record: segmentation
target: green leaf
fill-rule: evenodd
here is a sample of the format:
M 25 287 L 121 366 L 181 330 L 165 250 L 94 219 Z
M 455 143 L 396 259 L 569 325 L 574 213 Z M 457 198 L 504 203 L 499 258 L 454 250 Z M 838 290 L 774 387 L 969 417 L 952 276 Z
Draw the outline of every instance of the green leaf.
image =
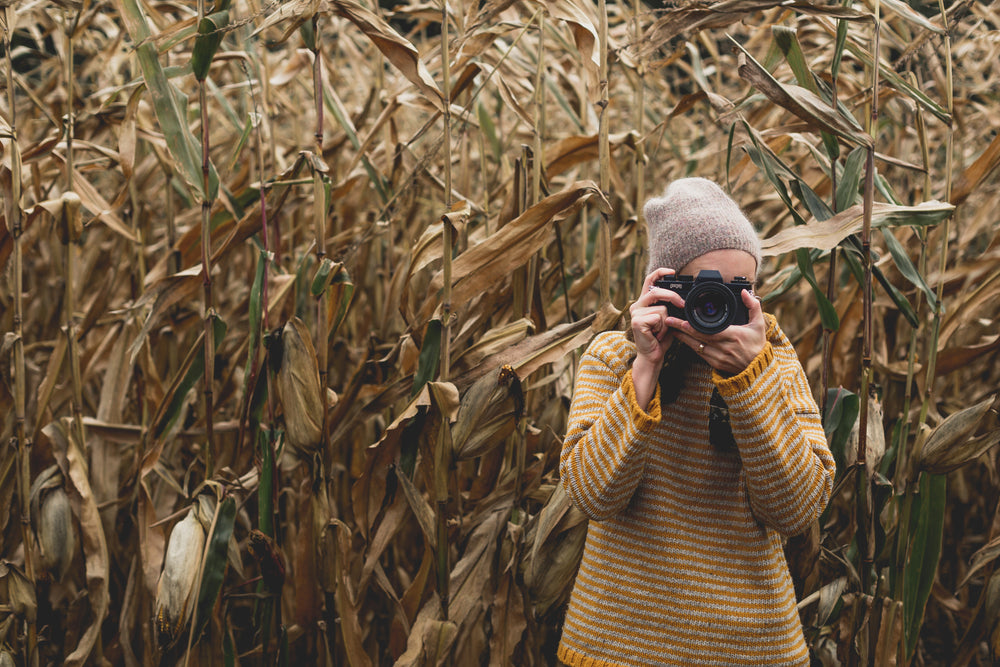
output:
M 819 91 L 804 55 L 795 30 L 786 26 L 775 26 L 771 27 L 776 45 L 780 48 L 794 75 L 799 86 L 809 89 L 814 93 L 819 94 Z
M 481 102 L 477 106 L 477 115 L 481 131 L 481 135 L 485 137 L 488 143 L 495 160 L 499 160 L 502 150 L 502 146 L 497 134 L 496 126 L 493 120 L 493 116 Z
M 882 228 L 881 231 L 887 247 L 897 267 L 905 278 L 924 293 L 932 310 L 935 311 L 937 306 L 937 300 L 935 292 L 929 287 L 911 260 L 905 249 L 895 237 L 890 228 Z
M 907 660 L 913 655 L 918 641 L 924 613 L 932 588 L 941 552 L 947 489 L 947 476 L 923 473 L 920 479 L 919 492 L 913 494 L 913 505 L 908 533 L 910 537 L 909 557 L 904 572 L 904 632 Z
M 864 148 L 855 148 L 847 157 L 837 189 L 836 198 L 836 211 L 843 211 L 853 205 L 858 195 L 861 179 L 863 175 L 867 152 Z
M 839 19 L 837 26 L 835 47 L 833 56 L 830 67 L 830 72 L 833 79 L 836 80 L 838 76 L 840 64 L 841 64 L 845 47 L 849 24 L 846 19 Z
M 258 528 L 269 537 L 275 538 L 273 520 L 274 513 L 273 490 L 275 467 L 272 432 L 257 430 L 256 435 L 256 443 L 257 451 L 260 462 L 260 477 L 257 492 L 258 516 Z
M 411 396 L 416 396 L 427 382 L 436 377 L 440 355 L 442 324 L 439 319 L 432 319 L 427 324 L 418 361 L 418 368 L 414 380 Z
M 254 280 L 251 287 L 249 301 L 249 358 L 254 359 L 259 345 L 262 322 L 264 281 L 265 281 L 270 254 L 262 250 L 258 254 L 258 259 L 255 271 Z
M 229 11 L 220 11 L 203 17 L 198 26 L 198 33 L 192 50 L 191 61 L 192 71 L 199 82 L 206 80 L 212 61 L 220 45 L 225 34 L 225 29 L 229 22 Z
M 223 638 L 223 661 L 224 667 L 235 667 L 236 663 L 235 658 L 235 649 L 232 638 L 231 633 L 227 628 Z
M 328 258 L 323 258 L 314 275 L 310 288 L 310 292 L 315 297 L 319 297 L 328 287 L 333 277 L 332 271 L 335 266 L 334 262 Z
M 204 370 L 204 354 L 199 353 L 203 350 L 203 334 L 195 342 L 188 356 L 190 361 L 182 381 L 177 385 L 161 418 L 156 422 L 153 432 L 154 439 L 159 438 L 172 426 L 178 417 L 189 392 L 202 377 Z M 216 350 L 224 337 L 226 332 L 226 326 L 222 319 L 216 316 L 213 320 L 213 334 Z
M 300 34 L 307 49 L 314 51 L 316 50 L 316 37 L 314 23 L 312 20 L 307 20 L 302 22 L 299 28 Z
M 249 139 L 254 128 L 253 119 L 248 115 L 246 122 L 243 125 L 239 139 L 236 143 L 227 167 L 230 171 L 234 169 L 239 158 Z
M 196 636 L 200 635 L 209 622 L 212 610 L 221 589 L 228 561 L 228 549 L 234 526 L 236 513 L 236 503 L 234 497 L 228 496 L 217 507 L 213 531 L 209 539 L 208 549 L 203 568 L 196 617 Z
M 801 248 L 796 251 L 797 264 L 803 276 L 811 286 L 817 303 L 823 328 L 832 331 L 839 330 L 839 317 L 834 307 L 818 284 L 813 271 L 811 254 L 805 249 Z
M 115 0 L 115 4 L 135 47 L 135 52 L 144 81 L 151 96 L 155 115 L 166 142 L 167 149 L 175 162 L 175 168 L 189 187 L 205 199 L 214 200 L 218 187 L 218 177 L 214 167 L 210 165 L 209 193 L 203 192 L 201 158 L 201 147 L 191 132 L 187 122 L 187 97 L 170 82 L 166 72 L 159 62 L 156 45 L 144 15 L 139 7 L 137 0 Z
M 342 265 L 340 270 L 335 273 L 330 281 L 331 291 L 331 297 L 336 299 L 337 304 L 337 311 L 334 317 L 330 333 L 331 336 L 336 333 L 346 317 L 347 313 L 352 302 L 355 286 L 346 269 Z
M 846 389 L 840 387 L 828 389 L 826 405 L 826 413 L 823 420 L 823 425 L 830 450 L 834 457 L 837 465 L 837 478 L 841 476 L 846 468 L 846 446 L 852 430 L 860 412 L 860 400 L 858 396 Z
M 890 297 L 896 306 L 904 316 L 912 327 L 917 327 L 919 323 L 916 314 L 908 300 L 886 277 L 882 271 L 874 263 L 878 259 L 873 257 L 872 275 Z M 848 251 L 843 254 L 845 261 L 859 284 L 864 284 L 864 271 L 859 259 L 862 255 L 860 240 L 854 235 L 845 240 L 844 248 Z

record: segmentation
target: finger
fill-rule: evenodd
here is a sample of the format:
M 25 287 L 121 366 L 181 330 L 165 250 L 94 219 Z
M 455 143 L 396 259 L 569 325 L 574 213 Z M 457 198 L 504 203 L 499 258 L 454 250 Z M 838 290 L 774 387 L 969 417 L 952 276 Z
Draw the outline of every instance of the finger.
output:
M 744 304 L 748 310 L 748 321 L 751 322 L 762 317 L 762 308 L 760 299 L 745 289 L 740 293 Z
M 656 269 L 646 276 L 644 281 L 643 292 L 648 292 L 652 287 L 654 282 L 666 276 L 672 275 L 676 274 L 674 270 L 669 268 L 661 268 Z

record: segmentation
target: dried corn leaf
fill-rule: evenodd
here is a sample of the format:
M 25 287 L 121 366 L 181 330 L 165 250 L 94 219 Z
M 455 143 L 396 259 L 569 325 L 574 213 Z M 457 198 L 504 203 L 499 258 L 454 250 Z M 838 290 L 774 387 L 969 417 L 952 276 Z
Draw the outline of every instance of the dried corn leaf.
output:
M 871 147 L 873 143 L 872 137 L 863 131 L 852 116 L 845 115 L 825 102 L 822 98 L 807 89 L 797 85 L 780 83 L 764 68 L 737 42 L 732 40 L 740 51 L 739 66 L 740 75 L 776 104 L 784 108 L 805 122 L 814 130 L 830 132 L 861 147 Z
M 514 269 L 524 265 L 541 246 L 549 233 L 551 223 L 557 216 L 571 211 L 591 198 L 595 198 L 606 211 L 610 206 L 596 185 L 589 181 L 578 181 L 560 192 L 549 196 L 533 206 L 485 240 L 458 256 L 452 264 L 452 303 L 461 303 L 498 284 L 512 273 Z M 434 276 L 428 289 L 430 296 L 421 308 L 419 320 L 426 321 L 430 318 L 440 299 L 439 293 L 443 284 L 443 274 L 439 272 Z
M 803 248 L 830 250 L 850 235 L 860 233 L 863 226 L 863 206 L 858 204 L 828 219 L 820 221 L 813 219 L 806 224 L 787 228 L 762 241 L 762 254 L 766 256 L 776 256 Z M 940 223 L 950 215 L 954 209 L 952 205 L 933 200 L 913 206 L 899 206 L 876 202 L 873 206 L 871 224 L 873 229 L 889 226 L 902 225 L 930 226 Z
M 42 430 L 52 441 L 57 460 L 67 482 L 73 508 L 80 531 L 80 541 L 84 556 L 87 596 L 91 611 L 90 624 L 80 636 L 77 646 L 66 656 L 64 664 L 77 667 L 86 663 L 97 641 L 110 601 L 108 588 L 110 564 L 107 543 L 97 504 L 90 485 L 87 461 L 70 418 L 64 418 L 47 426 Z
M 964 202 L 986 179 L 1000 164 L 1000 135 L 996 135 L 984 152 L 968 167 L 962 173 L 957 180 L 953 189 L 950 200 L 952 204 L 957 206 Z
M 572 0 L 556 0 L 547 4 L 547 9 L 552 18 L 565 22 L 571 30 L 576 47 L 580 54 L 582 64 L 586 74 L 591 103 L 597 103 L 599 99 L 600 46 L 598 32 L 594 24 L 595 17 L 590 17 L 585 8 L 593 9 L 593 3 L 582 5 Z M 608 49 L 615 50 L 618 45 L 609 45 Z
M 37 600 L 34 586 L 21 571 L 5 560 L 0 560 L 0 580 L 4 585 L 1 590 L 5 593 L 5 598 L 10 609 L 17 618 L 33 624 L 37 618 Z
M 462 627 L 466 620 L 484 609 L 487 601 L 483 599 L 483 582 L 488 581 L 495 566 L 496 553 L 498 538 L 506 527 L 509 514 L 509 502 L 506 508 L 501 507 L 487 514 L 473 531 L 459 561 L 453 567 L 449 583 L 450 600 L 448 618 Z
M 440 619 L 441 611 L 439 600 L 435 595 L 420 610 L 407 639 L 406 650 L 394 663 L 394 667 L 436 667 L 448 664 L 452 646 L 458 634 L 459 628 L 454 621 Z
M 966 586 L 970 581 L 981 573 L 983 569 L 995 562 L 1000 555 L 1000 537 L 996 537 L 985 545 L 979 548 L 971 557 L 969 567 L 963 578 L 958 584 L 957 589 L 960 590 Z
M 524 607 L 524 596 L 513 573 L 508 571 L 504 573 L 491 604 L 491 619 L 492 633 L 490 637 L 490 667 L 500 667 L 513 664 L 514 653 L 520 643 L 524 640 L 527 623 Z
M 363 635 L 359 621 L 359 610 L 360 602 L 356 600 L 350 575 L 352 560 L 351 530 L 348 526 L 337 520 L 331 520 L 328 529 L 334 532 L 336 554 L 324 554 L 335 562 L 335 572 L 337 584 L 335 596 L 335 604 L 340 621 L 339 625 L 349 664 L 353 667 L 371 667 L 372 663 L 364 648 Z
M 400 35 L 380 17 L 359 4 L 349 0 L 330 0 L 331 7 L 340 15 L 350 21 L 364 33 L 387 59 L 402 73 L 405 78 L 415 85 L 438 110 L 444 110 L 444 97 L 421 59 L 417 50 L 411 43 Z
M 436 520 L 434 511 L 421 492 L 406 475 L 398 474 L 397 479 L 400 487 L 416 518 L 423 533 L 426 544 L 432 549 L 436 551 L 437 547 L 437 537 Z

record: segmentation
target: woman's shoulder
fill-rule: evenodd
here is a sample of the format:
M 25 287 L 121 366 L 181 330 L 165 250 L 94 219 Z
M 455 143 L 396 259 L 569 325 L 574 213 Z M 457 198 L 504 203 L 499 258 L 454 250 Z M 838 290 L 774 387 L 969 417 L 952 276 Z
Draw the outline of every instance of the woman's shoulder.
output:
M 591 341 L 584 354 L 597 360 L 621 375 L 630 367 L 632 360 L 635 356 L 635 346 L 624 331 L 614 330 L 599 333 Z

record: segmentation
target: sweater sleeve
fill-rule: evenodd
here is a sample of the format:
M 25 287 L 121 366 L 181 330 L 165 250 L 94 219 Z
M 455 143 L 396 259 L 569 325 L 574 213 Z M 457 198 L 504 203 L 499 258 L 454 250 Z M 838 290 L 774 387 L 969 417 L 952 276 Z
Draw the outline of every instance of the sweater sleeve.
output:
M 582 357 L 569 415 L 567 433 L 561 452 L 560 474 L 567 492 L 573 503 L 591 519 L 602 520 L 622 511 L 626 507 L 639 483 L 645 463 L 645 435 L 653 429 L 661 420 L 659 387 L 651 400 L 648 412 L 637 405 L 631 371 L 620 349 L 626 342 L 604 335 L 597 338 Z
M 758 520 L 786 536 L 801 533 L 820 515 L 829 501 L 833 485 L 835 462 L 829 450 L 819 413 L 795 350 L 770 316 L 769 339 L 762 351 L 742 373 L 732 377 L 712 376 L 729 409 L 730 425 L 742 459 L 744 481 L 751 508 Z

